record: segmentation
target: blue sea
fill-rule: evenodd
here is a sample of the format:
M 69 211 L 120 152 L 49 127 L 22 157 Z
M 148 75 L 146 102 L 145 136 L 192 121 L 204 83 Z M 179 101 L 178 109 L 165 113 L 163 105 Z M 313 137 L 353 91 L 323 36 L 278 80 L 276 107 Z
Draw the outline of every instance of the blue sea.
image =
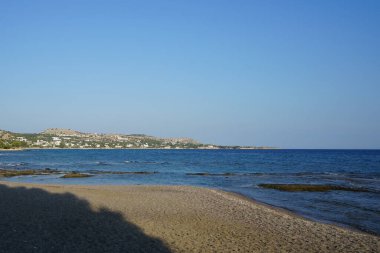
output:
M 26 150 L 20 151 L 0 152 L 0 168 L 7 169 L 42 169 L 47 168 L 68 171 L 94 172 L 99 171 L 128 171 L 133 172 L 140 171 L 159 172 L 154 174 L 97 174 L 93 177 L 74 179 L 62 179 L 59 175 L 14 177 L 0 179 L 9 181 L 54 184 L 125 185 L 189 185 L 214 188 L 239 193 L 255 200 L 286 209 L 313 220 L 349 227 L 376 234 L 380 234 L 380 150 Z M 286 192 L 270 189 L 259 188 L 259 183 L 331 184 L 352 187 L 359 187 L 371 190 L 368 192 L 331 191 L 327 192 Z M 188 173 L 202 173 L 207 172 L 214 175 L 205 176 L 195 175 L 188 175 Z M 221 175 L 224 173 L 235 173 L 229 176 Z

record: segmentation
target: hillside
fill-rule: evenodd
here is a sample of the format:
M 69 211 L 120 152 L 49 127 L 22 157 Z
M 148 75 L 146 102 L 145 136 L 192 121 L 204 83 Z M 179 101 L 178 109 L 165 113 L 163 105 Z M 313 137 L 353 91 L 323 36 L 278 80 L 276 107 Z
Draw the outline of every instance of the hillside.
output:
M 52 128 L 50 128 L 45 130 L 40 134 L 57 135 L 80 135 L 83 134 L 78 131 L 73 130 L 69 129 Z
M 220 149 L 225 148 L 232 149 L 257 149 L 262 147 L 219 146 L 217 145 L 203 144 L 190 138 L 162 138 L 140 134 L 110 134 L 84 133 L 69 129 L 51 128 L 39 133 L 16 133 L 0 130 L 0 149 L 29 148 L 61 148 L 84 149 L 98 148 L 101 149 Z

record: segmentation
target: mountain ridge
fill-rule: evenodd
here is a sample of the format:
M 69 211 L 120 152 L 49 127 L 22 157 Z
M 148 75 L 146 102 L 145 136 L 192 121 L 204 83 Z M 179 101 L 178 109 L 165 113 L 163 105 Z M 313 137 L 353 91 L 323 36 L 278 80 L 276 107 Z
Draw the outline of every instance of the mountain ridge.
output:
M 94 148 L 101 149 L 267 149 L 270 147 L 240 146 L 226 146 L 210 144 L 204 144 L 191 138 L 184 137 L 178 138 L 164 138 L 141 134 L 117 134 L 95 133 L 86 133 L 75 130 L 62 128 L 49 128 L 39 133 L 18 133 L 2 130 L 0 130 L 0 149 L 31 148 L 58 148 L 81 149 L 90 149 Z

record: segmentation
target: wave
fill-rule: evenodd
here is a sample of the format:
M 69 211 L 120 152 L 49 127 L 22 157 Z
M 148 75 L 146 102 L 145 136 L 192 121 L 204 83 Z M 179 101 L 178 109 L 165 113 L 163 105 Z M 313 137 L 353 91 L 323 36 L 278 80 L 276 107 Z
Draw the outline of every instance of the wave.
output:
M 99 166 L 111 165 L 111 163 L 109 163 L 105 162 L 100 161 L 96 162 L 96 165 Z
M 351 183 L 357 183 L 362 184 L 367 182 L 370 183 L 376 183 L 380 181 L 380 173 L 343 173 L 321 172 L 247 172 L 237 172 L 232 170 L 232 171 L 217 172 L 201 171 L 189 172 L 185 175 L 194 176 L 232 176 L 249 177 L 276 178 L 293 179 L 297 179 L 318 180 L 322 180 L 335 181 L 333 180 L 341 181 L 345 181 Z
M 141 164 L 161 164 L 161 165 L 165 164 L 169 164 L 169 162 L 163 161 L 146 161 L 130 160 L 132 161 L 127 160 L 125 161 L 124 162 L 124 163 L 128 163 Z
M 233 173 L 215 173 L 201 172 L 197 172 L 195 173 L 186 173 L 186 175 L 193 176 L 234 176 L 238 174 Z
M 318 199 L 318 203 L 325 203 L 333 206 L 340 207 L 349 208 L 353 208 L 369 212 L 375 213 L 376 215 L 380 215 L 380 210 L 365 206 L 361 206 L 356 203 L 344 202 L 335 200 L 323 199 Z
M 93 174 L 114 174 L 118 175 L 127 174 L 146 175 L 153 174 L 157 174 L 160 172 L 156 171 L 115 171 L 97 170 L 85 170 L 82 172 Z
M 26 162 L 17 162 L 15 163 L 0 163 L 0 166 L 11 167 L 13 167 L 26 166 L 30 164 Z

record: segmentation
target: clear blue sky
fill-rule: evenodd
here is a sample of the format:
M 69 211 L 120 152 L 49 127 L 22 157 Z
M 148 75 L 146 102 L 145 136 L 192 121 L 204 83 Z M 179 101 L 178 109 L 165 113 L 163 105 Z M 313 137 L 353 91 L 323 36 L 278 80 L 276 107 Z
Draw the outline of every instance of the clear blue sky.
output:
M 380 148 L 380 1 L 341 0 L 237 1 L 206 0 L 192 1 L 82 1 L 42 1 L 0 0 L 0 129 L 22 132 L 38 132 L 49 127 L 68 128 L 91 132 L 142 133 L 165 137 L 180 136 L 191 137 L 207 143 L 239 145 L 266 145 L 287 148 Z

